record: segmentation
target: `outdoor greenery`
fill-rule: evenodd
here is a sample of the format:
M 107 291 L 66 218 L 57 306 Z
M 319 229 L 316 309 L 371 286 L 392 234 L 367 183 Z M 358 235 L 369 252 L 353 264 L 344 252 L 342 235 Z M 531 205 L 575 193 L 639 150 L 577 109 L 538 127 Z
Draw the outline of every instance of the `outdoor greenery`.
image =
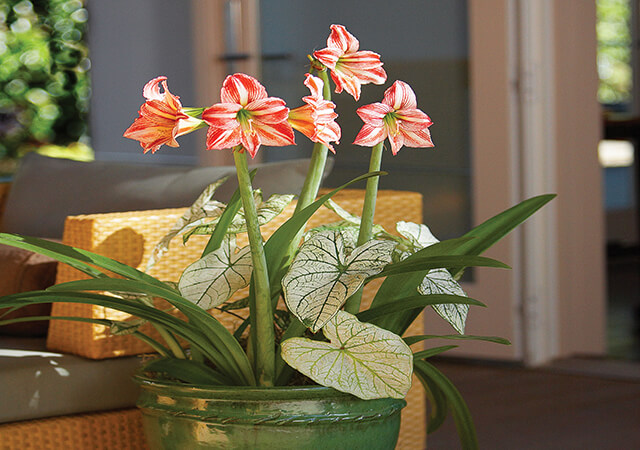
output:
M 630 0 L 597 0 L 598 69 L 600 81 L 598 96 L 601 103 L 609 105 L 623 104 L 631 102 L 632 83 L 631 46 L 632 42 L 631 29 L 631 7 Z
M 0 159 L 17 158 L 29 151 L 43 149 L 60 153 L 58 146 L 70 146 L 71 152 L 90 153 L 84 142 L 87 134 L 86 118 L 89 104 L 90 88 L 89 74 L 90 62 L 84 39 L 87 23 L 87 12 L 81 0 L 0 0 Z

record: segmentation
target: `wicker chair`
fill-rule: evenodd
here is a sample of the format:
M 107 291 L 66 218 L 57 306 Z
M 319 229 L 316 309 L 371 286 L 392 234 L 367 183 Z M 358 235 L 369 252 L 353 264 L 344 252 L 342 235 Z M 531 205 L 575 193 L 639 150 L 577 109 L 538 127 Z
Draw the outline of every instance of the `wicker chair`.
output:
M 127 449 L 147 448 L 142 436 L 140 416 L 136 409 L 84 414 L 11 423 L 0 425 L 0 448 L 119 448 Z M 160 210 L 73 216 L 66 219 L 63 239 L 64 243 L 108 256 L 135 267 L 144 268 L 152 247 L 183 213 L 184 209 Z M 132 336 L 113 336 L 103 327 L 77 322 L 51 321 L 47 342 L 48 349 L 82 356 L 88 358 L 99 359 L 146 353 L 151 350 Z M 378 199 L 376 221 L 391 232 L 397 220 L 422 222 L 421 194 L 395 191 L 381 191 Z M 426 403 L 424 393 L 418 381 L 414 378 L 414 384 L 407 396 L 408 404 L 404 411 L 398 449 L 423 449 L 426 441 Z M 171 249 L 150 273 L 163 280 L 176 281 L 183 268 L 198 258 L 206 239 L 195 237 L 185 246 L 174 242 Z M 123 318 L 121 314 L 105 308 L 74 304 L 54 304 L 53 315 L 68 316 Z M 334 199 L 347 210 L 357 213 L 362 209 L 363 191 L 352 190 L 339 193 Z M 65 265 L 59 265 L 57 283 L 80 279 L 84 275 Z M 323 208 L 311 219 L 310 226 L 337 220 L 335 214 Z M 294 210 L 291 204 L 288 210 L 262 230 L 266 238 Z M 413 324 L 412 334 L 423 334 L 422 320 L 418 320 Z M 235 324 L 231 316 L 220 316 L 220 320 L 231 328 Z M 0 213 L 7 186 L 0 184 Z M 370 290 L 363 298 L 365 303 L 373 298 Z

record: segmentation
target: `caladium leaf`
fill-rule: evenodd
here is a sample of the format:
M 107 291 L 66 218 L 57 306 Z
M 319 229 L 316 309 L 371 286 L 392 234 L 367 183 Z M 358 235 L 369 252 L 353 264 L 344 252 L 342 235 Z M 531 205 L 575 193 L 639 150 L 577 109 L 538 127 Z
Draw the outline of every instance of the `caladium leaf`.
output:
M 418 292 L 423 295 L 440 294 L 444 294 L 460 296 L 466 296 L 466 294 L 458 283 L 453 277 L 447 269 L 433 269 L 427 273 L 418 288 Z M 427 225 L 401 221 L 397 223 L 396 228 L 399 233 L 410 241 L 416 250 L 424 248 L 440 242 L 431 232 Z M 439 304 L 431 307 L 459 333 L 463 335 L 469 308 L 469 306 L 464 304 Z
M 329 230 L 316 233 L 303 243 L 287 274 L 281 279 L 286 303 L 290 311 L 298 317 L 303 324 L 315 332 L 321 329 L 338 311 L 349 297 L 355 293 L 364 283 L 365 279 L 380 272 L 390 262 L 395 243 L 388 241 L 372 240 L 359 247 L 349 251 L 350 242 L 349 235 L 342 230 Z
M 446 294 L 466 297 L 467 296 L 459 284 L 446 269 L 433 269 L 426 275 L 418 289 L 419 293 L 423 295 L 438 294 Z M 435 311 L 450 324 L 459 334 L 464 334 L 465 324 L 469 309 L 469 305 L 463 304 L 440 304 L 432 306 Z
M 225 205 L 219 201 L 211 200 L 215 192 L 229 177 L 224 177 L 207 187 L 184 215 L 175 223 L 169 231 L 156 245 L 152 251 L 146 267 L 147 273 L 168 250 L 171 240 L 178 235 L 186 232 L 202 224 L 205 220 L 219 217 L 223 212 Z
M 288 195 L 275 194 L 269 197 L 267 201 L 263 202 L 261 193 L 257 190 L 254 192 L 255 202 L 257 206 L 258 223 L 261 226 L 269 222 L 282 213 L 285 208 L 289 205 L 295 196 L 287 194 Z M 241 208 L 231 222 L 226 233 L 234 234 L 246 232 L 246 221 L 244 215 L 244 210 Z M 190 231 L 188 237 L 194 234 L 199 235 L 205 235 L 212 234 L 215 228 L 217 222 L 213 222 L 208 224 L 199 226 Z
M 222 244 L 219 248 L 187 267 L 181 277 L 178 285 L 181 296 L 207 310 L 220 305 L 228 300 L 234 292 L 248 285 L 251 277 L 252 267 L 250 250 L 248 246 L 236 252 L 235 237 L 226 237 Z
M 347 223 L 355 226 L 359 228 L 361 221 L 361 217 L 352 214 L 343 208 L 334 201 L 330 199 L 323 205 L 331 210 Z M 389 235 L 382 226 L 374 224 L 372 231 L 372 235 L 374 238 L 380 236 L 384 236 Z
M 413 357 L 410 348 L 398 335 L 374 325 L 358 321 L 356 317 L 344 311 L 340 311 L 323 327 L 323 333 L 331 342 L 317 341 L 305 338 L 293 338 L 285 340 L 282 344 L 282 358 L 291 366 L 318 383 L 356 396 L 363 399 L 388 398 L 404 398 L 410 388 L 413 364 Z

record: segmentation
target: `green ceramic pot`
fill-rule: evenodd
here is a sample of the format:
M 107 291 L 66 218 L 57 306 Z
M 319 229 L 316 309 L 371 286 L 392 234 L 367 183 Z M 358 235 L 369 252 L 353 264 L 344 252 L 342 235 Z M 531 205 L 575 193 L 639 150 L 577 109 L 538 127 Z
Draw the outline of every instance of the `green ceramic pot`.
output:
M 247 387 L 189 387 L 175 383 L 161 382 L 139 375 L 134 378 L 141 387 L 141 393 L 137 405 L 142 410 L 145 432 L 151 449 L 297 449 L 367 449 L 394 449 L 397 440 L 400 424 L 400 411 L 407 403 L 403 400 L 392 399 L 364 400 L 322 386 L 261 388 Z

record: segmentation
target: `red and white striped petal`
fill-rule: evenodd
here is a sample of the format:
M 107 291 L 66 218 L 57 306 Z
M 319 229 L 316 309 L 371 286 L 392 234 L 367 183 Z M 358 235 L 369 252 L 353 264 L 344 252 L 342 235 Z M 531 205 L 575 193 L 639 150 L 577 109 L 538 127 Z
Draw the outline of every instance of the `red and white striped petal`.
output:
M 159 84 L 162 82 L 167 80 L 167 76 L 160 76 L 153 79 L 146 83 L 143 89 L 143 96 L 148 100 L 157 100 L 161 101 L 165 98 L 160 92 Z M 166 84 L 165 87 L 166 90 Z
M 274 97 L 269 97 L 254 101 L 246 105 L 245 109 L 251 116 L 255 120 L 261 123 L 273 124 L 286 121 L 290 110 L 286 107 L 286 103 L 282 99 Z
M 263 85 L 255 78 L 242 73 L 237 73 L 226 77 L 221 90 L 221 103 L 236 103 L 245 106 L 251 102 L 267 97 L 267 92 Z
M 338 25 L 334 24 L 330 26 L 331 32 L 327 40 L 327 47 L 341 50 L 344 53 L 349 53 L 358 51 L 359 47 L 359 41 L 350 33 L 346 29 L 343 25 Z
M 215 149 L 220 150 L 233 148 L 241 143 L 241 132 L 239 124 L 236 128 L 225 129 L 210 127 L 207 133 L 206 146 L 208 150 Z
M 387 105 L 382 103 L 375 103 L 367 105 L 358 108 L 356 112 L 361 119 L 366 123 L 373 126 L 378 127 L 383 126 L 383 120 L 386 114 L 392 112 L 392 108 Z
M 340 93 L 344 90 L 348 93 L 358 102 L 360 96 L 361 90 L 361 84 L 357 77 L 347 75 L 337 69 L 331 72 L 331 76 L 336 86 L 335 91 L 336 93 Z
M 362 146 L 371 147 L 383 141 L 387 137 L 387 133 L 384 127 L 375 127 L 365 123 L 356 137 L 354 144 Z
M 415 94 L 410 85 L 400 80 L 396 80 L 391 87 L 386 90 L 382 102 L 390 106 L 395 110 L 408 110 L 417 108 L 417 102 Z
M 238 110 L 243 109 L 241 105 L 234 103 L 219 103 L 205 109 L 202 115 L 202 119 L 209 125 L 213 127 L 225 129 L 234 128 L 238 126 L 237 117 Z
M 276 124 L 257 126 L 254 128 L 259 137 L 261 143 L 268 146 L 282 146 L 295 145 L 295 139 L 292 127 L 287 121 Z
M 339 59 L 343 54 L 342 50 L 331 48 L 327 48 L 313 52 L 313 57 L 319 61 L 324 65 L 330 69 L 334 70 Z
M 243 131 L 241 134 L 241 142 L 243 147 L 247 150 L 253 160 L 261 144 L 260 138 L 256 130 L 248 131 L 249 132 Z
M 430 132 L 427 127 L 419 131 L 399 130 L 404 137 L 404 145 L 408 147 L 419 148 L 434 147 Z
M 399 123 L 401 128 L 411 131 L 418 131 L 424 128 L 430 127 L 433 123 L 427 114 L 418 109 L 405 109 L 403 110 L 395 111 L 395 116 Z
M 354 71 L 360 71 L 369 70 L 381 67 L 383 64 L 380 59 L 380 55 L 371 51 L 360 51 L 352 53 L 347 53 L 340 57 L 339 63 L 352 67 Z
M 308 87 L 310 91 L 310 95 L 311 99 L 318 100 L 323 100 L 323 91 L 324 83 L 321 78 L 312 75 L 307 73 L 305 78 L 304 85 Z
M 317 142 L 327 146 L 330 151 L 335 154 L 335 149 L 331 143 L 334 142 L 338 145 L 341 137 L 341 129 L 339 125 L 335 122 L 331 122 L 329 123 L 320 125 L 317 127 L 315 132 L 310 138 L 313 142 Z
M 395 156 L 399 151 L 403 145 L 405 141 L 404 136 L 401 132 L 397 132 L 399 133 L 393 134 L 389 133 L 388 137 L 391 145 L 391 150 L 393 155 Z

